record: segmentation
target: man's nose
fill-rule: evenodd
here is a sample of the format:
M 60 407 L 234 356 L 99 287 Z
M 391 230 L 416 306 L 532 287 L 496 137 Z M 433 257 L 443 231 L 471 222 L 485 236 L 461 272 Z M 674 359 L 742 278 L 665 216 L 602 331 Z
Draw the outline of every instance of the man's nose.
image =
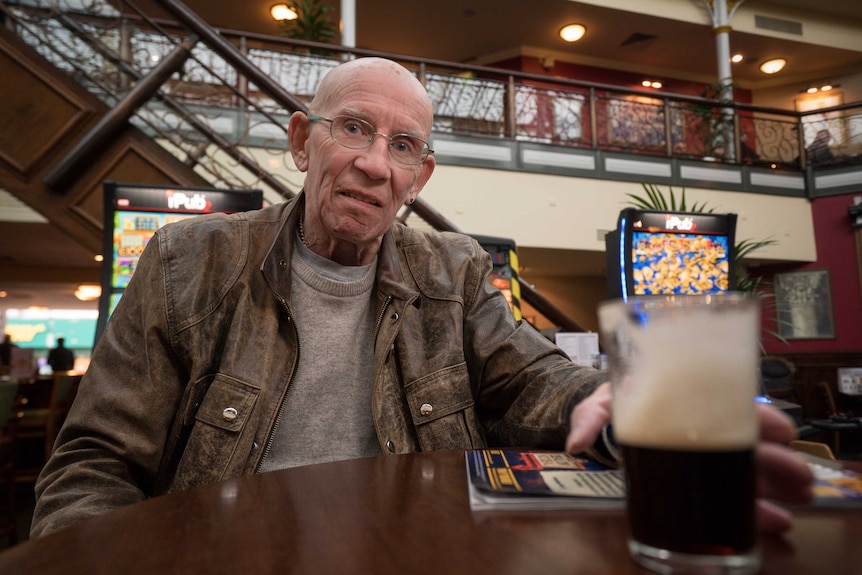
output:
M 389 146 L 389 138 L 382 134 L 375 134 L 369 147 L 364 150 L 357 165 L 371 177 L 376 178 L 384 177 L 389 168 L 389 164 L 392 160 L 390 155 Z

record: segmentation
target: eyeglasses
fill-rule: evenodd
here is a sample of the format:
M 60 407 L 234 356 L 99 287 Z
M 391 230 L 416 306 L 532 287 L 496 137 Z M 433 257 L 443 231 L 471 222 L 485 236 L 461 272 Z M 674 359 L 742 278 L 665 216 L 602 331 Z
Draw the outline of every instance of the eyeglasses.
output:
M 324 121 L 330 123 L 330 134 L 335 142 L 349 149 L 362 150 L 370 147 L 376 136 L 382 136 L 388 139 L 388 147 L 390 155 L 397 162 L 408 165 L 418 165 L 423 163 L 429 154 L 433 154 L 434 150 L 430 149 L 428 142 L 418 137 L 403 133 L 390 136 L 376 132 L 376 128 L 371 124 L 355 117 L 340 115 L 330 119 L 320 116 L 308 115 L 309 121 Z

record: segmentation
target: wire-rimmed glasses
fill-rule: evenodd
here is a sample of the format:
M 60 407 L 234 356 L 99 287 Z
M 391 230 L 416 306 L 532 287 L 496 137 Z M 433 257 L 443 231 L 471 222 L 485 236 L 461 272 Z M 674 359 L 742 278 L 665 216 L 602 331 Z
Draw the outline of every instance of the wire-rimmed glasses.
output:
M 388 139 L 388 147 L 390 155 L 397 162 L 408 165 L 418 165 L 423 163 L 429 154 L 435 153 L 426 140 L 413 135 L 402 133 L 389 136 L 377 132 L 375 127 L 368 122 L 351 116 L 341 115 L 330 118 L 314 115 L 308 115 L 309 121 L 324 121 L 330 123 L 330 134 L 335 142 L 349 149 L 361 150 L 370 147 L 376 136 L 382 136 Z

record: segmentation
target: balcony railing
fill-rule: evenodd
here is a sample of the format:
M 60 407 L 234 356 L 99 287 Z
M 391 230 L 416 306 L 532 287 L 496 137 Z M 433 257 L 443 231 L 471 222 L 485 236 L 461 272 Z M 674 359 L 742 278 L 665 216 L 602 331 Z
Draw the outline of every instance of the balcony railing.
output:
M 230 41 L 249 61 L 300 102 L 308 103 L 325 73 L 345 59 L 366 55 L 384 55 L 414 69 L 429 91 L 435 111 L 434 133 L 478 136 L 595 150 L 803 170 L 808 165 L 839 165 L 862 162 L 862 102 L 805 113 L 568 80 L 555 77 L 386 54 L 221 29 L 220 35 Z M 104 0 L 80 1 L 25 0 L 2 6 L 20 36 L 61 69 L 66 70 L 110 105 L 115 105 L 138 79 L 153 71 L 189 33 L 176 23 L 147 18 L 128 2 L 123 15 Z M 184 66 L 161 88 L 159 96 L 135 115 L 135 123 L 168 144 L 181 148 L 219 183 L 234 184 L 246 175 L 219 168 L 199 154 L 208 139 L 190 120 L 194 118 L 233 145 L 282 152 L 287 148 L 285 125 L 290 112 L 207 45 L 198 42 Z M 187 116 L 164 104 L 167 99 L 185 108 Z M 825 130 L 831 137 L 826 152 L 820 144 Z

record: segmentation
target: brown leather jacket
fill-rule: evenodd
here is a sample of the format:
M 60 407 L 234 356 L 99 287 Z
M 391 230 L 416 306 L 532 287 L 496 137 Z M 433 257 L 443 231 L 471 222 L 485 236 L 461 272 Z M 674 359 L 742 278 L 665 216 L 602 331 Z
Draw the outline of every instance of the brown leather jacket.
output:
M 55 451 L 38 480 L 32 535 L 47 533 L 84 518 L 155 495 L 256 472 L 264 458 L 294 371 L 302 336 L 291 321 L 289 263 L 298 211 L 303 202 L 301 194 L 296 200 L 253 212 L 199 217 L 160 229 L 149 243 L 134 276 L 96 348 L 71 413 L 61 431 Z M 474 240 L 462 234 L 428 232 L 396 224 L 384 237 L 379 255 L 376 290 L 377 319 L 372 410 L 381 448 L 387 454 L 446 449 L 478 448 L 490 444 L 562 448 L 571 407 L 594 388 L 602 374 L 576 365 L 528 324 L 516 322 L 502 294 L 485 280 L 492 267 L 488 256 Z

